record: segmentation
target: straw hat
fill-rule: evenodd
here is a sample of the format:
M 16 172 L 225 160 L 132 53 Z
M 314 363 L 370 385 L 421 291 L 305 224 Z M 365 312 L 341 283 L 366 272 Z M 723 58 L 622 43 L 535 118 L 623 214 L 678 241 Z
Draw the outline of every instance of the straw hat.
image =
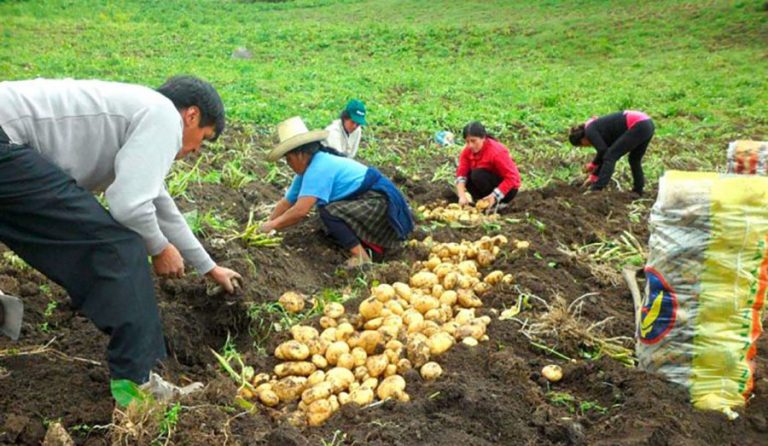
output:
M 329 132 L 325 130 L 319 130 L 309 131 L 301 118 L 297 117 L 292 117 L 278 124 L 277 129 L 279 140 L 279 144 L 268 153 L 267 158 L 270 161 L 275 161 L 294 149 L 305 144 L 322 140 L 328 137 Z

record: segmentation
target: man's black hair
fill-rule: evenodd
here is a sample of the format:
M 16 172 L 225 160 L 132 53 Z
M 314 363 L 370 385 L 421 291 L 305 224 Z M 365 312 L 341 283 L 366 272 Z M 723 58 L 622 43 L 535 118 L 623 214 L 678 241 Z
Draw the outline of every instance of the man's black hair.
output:
M 179 111 L 195 105 L 199 108 L 201 116 L 199 127 L 214 126 L 214 135 L 212 140 L 216 140 L 225 128 L 225 112 L 223 103 L 218 93 L 211 84 L 193 76 L 173 76 L 156 90 L 170 99 Z

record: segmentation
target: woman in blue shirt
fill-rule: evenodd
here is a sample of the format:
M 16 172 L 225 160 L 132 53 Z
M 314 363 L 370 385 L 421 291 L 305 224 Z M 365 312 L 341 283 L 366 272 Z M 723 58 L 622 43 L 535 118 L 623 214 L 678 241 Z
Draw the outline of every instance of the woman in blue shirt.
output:
M 380 253 L 386 248 L 394 248 L 407 238 L 413 228 L 412 213 L 405 199 L 393 183 L 376 170 L 351 159 L 336 155 L 323 147 L 319 142 L 327 137 L 327 131 L 308 131 L 300 117 L 293 117 L 278 125 L 279 144 L 268 155 L 269 160 L 274 161 L 284 156 L 289 166 L 297 175 L 283 198 L 277 203 L 271 217 L 260 229 L 265 232 L 282 229 L 298 223 L 306 217 L 313 206 L 317 206 L 322 221 L 330 233 L 342 247 L 350 251 L 351 256 L 345 265 L 349 268 L 371 262 L 366 247 Z

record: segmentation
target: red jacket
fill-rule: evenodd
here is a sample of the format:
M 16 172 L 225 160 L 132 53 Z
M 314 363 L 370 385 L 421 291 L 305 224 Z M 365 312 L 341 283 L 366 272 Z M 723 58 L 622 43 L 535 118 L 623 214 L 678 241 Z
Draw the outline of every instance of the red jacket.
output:
M 519 171 L 507 148 L 502 144 L 494 139 L 486 137 L 483 146 L 479 152 L 475 153 L 466 145 L 460 155 L 459 162 L 456 174 L 457 178 L 467 178 L 471 170 L 480 168 L 487 170 L 501 177 L 502 181 L 497 188 L 505 195 L 512 189 L 519 189 L 521 182 Z

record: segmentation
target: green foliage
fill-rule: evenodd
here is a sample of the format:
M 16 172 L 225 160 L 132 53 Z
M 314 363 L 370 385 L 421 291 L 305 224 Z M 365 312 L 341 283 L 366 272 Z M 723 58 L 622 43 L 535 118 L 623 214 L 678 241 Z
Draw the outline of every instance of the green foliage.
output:
M 30 268 L 28 264 L 20 257 L 11 251 L 5 251 L 3 254 L 4 261 L 8 263 L 11 267 L 20 271 L 24 271 Z
M 213 210 L 208 211 L 203 215 L 196 209 L 183 214 L 192 232 L 197 236 L 209 237 L 214 234 L 218 233 L 220 234 L 232 230 L 237 224 L 233 219 L 225 219 L 216 214 Z

